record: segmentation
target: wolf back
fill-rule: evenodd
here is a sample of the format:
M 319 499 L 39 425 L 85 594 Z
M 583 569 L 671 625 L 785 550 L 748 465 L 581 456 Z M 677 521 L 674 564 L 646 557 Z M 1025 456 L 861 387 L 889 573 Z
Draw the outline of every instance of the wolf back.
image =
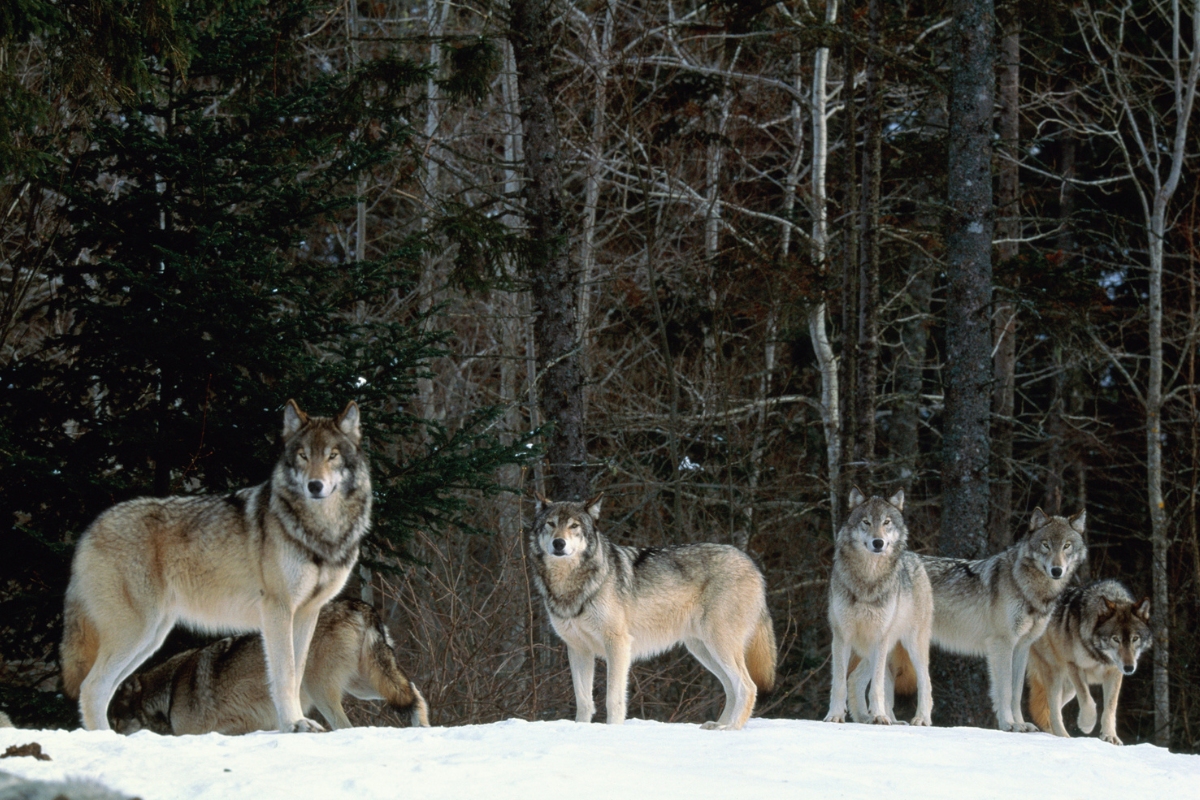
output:
M 1059 736 L 1068 736 L 1062 716 L 1062 707 L 1074 697 L 1079 699 L 1079 729 L 1088 734 L 1095 727 L 1097 709 L 1089 685 L 1103 684 L 1104 711 L 1101 721 L 1101 739 L 1114 744 L 1122 744 L 1116 732 L 1116 710 L 1123 677 L 1134 673 L 1141 654 L 1152 646 L 1149 598 L 1137 602 L 1122 584 L 1114 580 L 1103 580 L 1081 587 L 1070 587 L 1059 597 L 1045 633 L 1032 645 L 1028 671 L 1030 715 L 1038 726 Z
M 828 615 L 833 636 L 830 708 L 825 721 L 845 722 L 847 702 L 847 673 L 856 654 L 864 660 L 852 679 L 855 720 L 886 724 L 894 722 L 886 672 L 890 653 L 901 643 L 913 660 L 919 702 L 914 725 L 931 725 L 932 693 L 928 669 L 928 655 L 934 606 L 929 580 L 918 556 L 906 550 L 907 531 L 902 512 L 905 494 L 900 490 L 888 500 L 878 497 L 866 498 L 856 486 L 850 493 L 850 514 L 836 536 Z M 869 712 L 862 708 L 862 692 L 868 675 L 871 682 Z
M 263 631 L 271 693 L 280 730 L 321 730 L 319 725 L 303 717 L 298 693 L 309 643 L 321 607 L 340 591 L 358 555 L 359 543 L 370 522 L 371 488 L 366 457 L 362 451 L 358 407 L 351 401 L 337 418 L 309 417 L 291 400 L 284 411 L 283 451 L 266 483 L 223 496 L 141 498 L 118 504 L 101 514 L 83 534 L 76 549 L 65 604 L 64 637 L 61 648 L 64 692 L 79 699 L 85 728 L 107 729 L 107 705 L 115 688 L 159 647 L 176 621 L 209 632 Z
M 146 729 L 165 735 L 200 734 L 211 732 L 233 735 L 275 728 L 275 714 L 267 688 L 265 656 L 260 635 L 252 634 L 219 640 L 205 647 L 184 651 L 151 670 L 132 676 L 119 687 L 108 710 L 114 730 L 127 734 Z M 408 712 L 413 726 L 429 726 L 427 703 L 416 686 L 409 681 L 397 665 L 389 633 L 375 609 L 362 601 L 346 598 L 329 602 L 320 612 L 301 687 L 301 702 L 306 713 L 316 708 L 333 729 L 351 727 L 341 702 L 344 692 L 364 700 L 382 700 L 395 710 Z
M 608 664 L 607 722 L 620 725 L 625 719 L 628 671 L 632 661 L 651 657 L 681 643 L 722 683 L 727 699 L 719 720 L 704 724 L 709 728 L 741 729 L 751 714 L 758 690 L 769 691 L 774 686 L 776 645 L 766 602 L 764 577 L 748 556 L 734 547 L 716 544 L 696 544 L 662 548 L 639 548 L 616 545 L 596 529 L 600 498 L 581 504 L 543 500 L 529 534 L 535 584 L 543 598 L 554 629 L 567 645 L 576 699 L 576 721 L 589 722 L 595 712 L 592 691 L 595 657 L 603 657 Z
M 1029 533 L 1011 547 L 984 560 L 975 560 L 922 556 L 934 593 L 933 644 L 955 653 L 987 657 L 993 703 L 1000 730 L 1033 731 L 1037 727 L 1024 721 L 1021 705 L 1029 647 L 1044 632 L 1056 600 L 1087 553 L 1084 541 L 1085 511 L 1080 511 L 1069 519 L 1047 515 L 1037 508 L 1031 518 Z

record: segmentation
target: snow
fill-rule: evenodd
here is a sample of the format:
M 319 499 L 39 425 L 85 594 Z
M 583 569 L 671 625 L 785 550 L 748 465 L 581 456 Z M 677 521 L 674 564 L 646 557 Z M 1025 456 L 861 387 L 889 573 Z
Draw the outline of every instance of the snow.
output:
M 0 729 L 0 750 L 37 741 L 52 761 L 24 757 L 0 759 L 0 770 L 35 779 L 91 778 L 117 790 L 149 800 L 272 800 L 410 797 L 423 799 L 485 797 L 489 800 L 653 798 L 871 798 L 1065 798 L 1200 797 L 1200 756 L 1175 754 L 1149 744 L 1117 747 L 1093 738 L 1062 739 L 1046 734 L 1016 734 L 972 728 L 881 727 L 776 719 L 752 719 L 742 732 L 705 731 L 697 725 L 630 720 L 624 726 L 512 720 L 491 724 L 441 728 L 356 728 L 321 734 L 258 733 L 239 737 L 218 735 L 164 737 L 145 731 L 126 737 L 110 732 Z

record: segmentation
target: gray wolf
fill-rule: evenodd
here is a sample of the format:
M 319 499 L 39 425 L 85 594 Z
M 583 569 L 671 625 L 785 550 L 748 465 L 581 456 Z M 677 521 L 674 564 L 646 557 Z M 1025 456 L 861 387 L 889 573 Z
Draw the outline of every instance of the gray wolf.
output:
M 774 633 L 765 598 L 765 579 L 749 557 L 735 547 L 717 544 L 694 544 L 660 548 L 640 548 L 615 545 L 595 527 L 602 500 L 598 497 L 585 503 L 548 501 L 544 498 L 528 535 L 536 586 L 543 598 L 553 628 L 567 646 L 579 722 L 591 722 L 595 709 L 592 695 L 595 657 L 604 657 L 607 667 L 607 723 L 620 725 L 625 720 L 628 673 L 632 662 L 656 655 L 681 643 L 721 682 L 727 699 L 718 721 L 704 723 L 704 729 L 741 729 L 750 717 L 759 690 L 767 692 L 774 687 L 776 648 Z
M 1008 731 L 1037 731 L 1037 726 L 1024 721 L 1021 702 L 1030 647 L 1044 633 L 1058 597 L 1066 588 L 1071 576 L 1086 557 L 1086 546 L 1082 536 L 1085 528 L 1084 510 L 1071 517 L 1047 516 L 1039 507 L 1032 515 L 1029 532 L 1014 545 L 982 561 L 929 556 L 921 556 L 932 584 L 934 599 L 933 644 L 954 653 L 986 657 L 989 670 L 992 702 L 1000 730 Z
M 275 728 L 276 717 L 267 688 L 266 667 L 262 639 L 257 633 L 222 639 L 205 647 L 181 652 L 155 668 L 129 678 L 118 689 L 108 709 L 114 730 L 126 734 L 146 729 L 165 735 L 201 734 L 211 732 L 233 735 Z M 345 598 L 330 602 L 321 609 L 309 651 L 300 691 L 302 708 L 307 712 L 317 709 L 333 729 L 351 727 L 341 703 L 344 692 L 365 700 L 383 700 L 395 709 L 409 711 L 412 725 L 428 727 L 428 705 L 416 686 L 410 683 L 396 663 L 391 637 L 375 608 L 361 601 Z
M 262 631 L 267 661 L 267 681 L 281 731 L 318 731 L 324 728 L 303 716 L 299 688 L 319 609 L 341 590 L 358 556 L 360 542 L 369 525 L 372 493 L 366 458 L 362 450 L 358 407 L 351 401 L 336 418 L 309 417 L 291 400 L 284 411 L 283 450 L 268 482 L 227 495 L 133 499 L 104 511 L 82 535 L 75 552 L 65 603 L 64 636 L 60 649 L 65 694 L 79 697 L 83 725 L 88 729 L 109 729 L 107 707 L 115 688 L 158 648 L 176 622 L 207 632 Z
M 22 778 L 5 772 L 0 772 L 0 800 L 131 800 L 130 796 L 109 789 L 94 781 L 86 780 L 46 781 Z
M 853 703 L 855 720 L 884 724 L 895 723 L 887 675 L 889 658 L 898 644 L 904 647 L 915 670 L 919 704 L 912 725 L 931 725 L 932 696 L 928 658 L 933 616 L 933 601 L 929 578 L 918 556 L 906 550 L 907 530 L 903 517 L 904 492 L 900 490 L 888 500 L 875 496 L 867 500 L 856 486 L 849 495 L 850 514 L 836 535 L 828 614 L 833 635 L 830 707 L 825 722 L 845 722 L 847 707 L 847 673 L 855 654 L 863 659 L 852 680 L 855 686 Z M 862 685 L 869 675 L 871 683 L 869 713 L 862 706 Z
M 1104 712 L 1101 721 L 1101 739 L 1116 745 L 1122 744 L 1116 733 L 1116 708 L 1123 676 L 1134 674 L 1140 654 L 1152 646 L 1149 598 L 1137 602 L 1123 585 L 1114 580 L 1104 580 L 1082 587 L 1070 587 L 1059 596 L 1046 630 L 1031 648 L 1028 673 L 1030 715 L 1039 726 L 1060 736 L 1068 736 L 1062 717 L 1062 707 L 1076 695 L 1080 700 L 1079 729 L 1089 734 L 1096 723 L 1096 706 L 1089 688 L 1090 684 L 1103 684 Z

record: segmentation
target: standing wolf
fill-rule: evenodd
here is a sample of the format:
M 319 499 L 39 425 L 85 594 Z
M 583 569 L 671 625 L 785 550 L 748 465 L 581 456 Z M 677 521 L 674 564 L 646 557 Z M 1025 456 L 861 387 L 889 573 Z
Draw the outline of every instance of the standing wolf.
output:
M 268 482 L 224 496 L 142 498 L 120 503 L 101 514 L 83 534 L 76 548 L 65 604 L 64 637 L 61 647 L 64 691 L 79 698 L 84 727 L 108 730 L 107 708 L 114 689 L 160 646 L 176 622 L 211 632 L 257 630 L 263 633 L 271 698 L 281 731 L 320 731 L 322 726 L 304 717 L 299 693 L 308 649 L 320 608 L 341 590 L 358 556 L 359 544 L 368 527 L 372 497 L 367 461 L 362 451 L 358 407 L 351 401 L 336 418 L 309 417 L 291 400 L 284 411 L 283 452 Z
M 1062 708 L 1074 695 L 1080 699 L 1079 728 L 1089 734 L 1096 723 L 1096 705 L 1089 688 L 1090 684 L 1103 684 L 1104 712 L 1101 721 L 1101 739 L 1113 744 L 1122 745 L 1116 733 L 1116 708 L 1123 677 L 1134 673 L 1141 653 L 1152 645 L 1149 598 L 1136 602 L 1125 587 L 1113 579 L 1065 590 L 1059 597 L 1044 635 L 1033 644 L 1029 661 L 1030 715 L 1041 728 L 1064 737 L 1068 736 L 1062 717 Z
M 764 578 L 748 556 L 730 545 L 696 544 L 662 548 L 639 548 L 615 545 L 595 528 L 601 502 L 599 497 L 586 503 L 551 502 L 543 498 L 529 535 L 537 587 L 543 598 L 554 629 L 567 645 L 577 709 L 576 721 L 590 722 L 595 710 L 592 694 L 595 657 L 603 657 L 607 665 L 607 723 L 620 724 L 625 720 L 628 673 L 631 663 L 665 651 L 681 643 L 721 682 L 727 698 L 719 721 L 704 723 L 706 729 L 741 729 L 751 715 L 758 691 L 770 691 L 774 686 L 776 647 L 772 623 L 766 606 Z
M 157 667 L 129 678 L 119 687 L 108 709 L 115 730 L 128 734 L 145 728 L 164 735 L 200 734 L 212 732 L 234 735 L 274 728 L 278 722 L 268 691 L 262 639 L 257 633 L 222 639 L 205 647 L 181 652 Z M 300 691 L 303 710 L 317 709 L 334 730 L 352 726 L 341 704 L 344 692 L 364 700 L 384 700 L 392 708 L 409 712 L 412 726 L 429 726 L 427 703 L 416 686 L 409 682 L 396 663 L 391 637 L 375 608 L 364 602 L 347 597 L 330 602 L 321 609 L 308 655 Z
M 869 718 L 876 724 L 894 723 L 887 673 L 888 658 L 898 643 L 903 645 L 915 669 L 919 704 L 912 725 L 931 725 L 932 694 L 928 668 L 928 657 L 934 605 L 929 580 L 918 556 L 906 550 L 907 530 L 902 514 L 904 499 L 903 489 L 886 501 L 879 497 L 867 499 L 856 486 L 849 496 L 850 514 L 836 536 L 828 615 L 833 634 L 830 709 L 824 721 L 845 722 L 847 706 L 847 672 L 854 654 L 864 659 L 853 680 L 855 719 L 863 722 L 860 681 L 871 675 Z
M 1030 647 L 1045 630 L 1058 596 L 1064 591 L 1074 571 L 1086 559 L 1086 546 L 1082 536 L 1085 526 L 1084 510 L 1068 519 L 1047 515 L 1039 508 L 1033 513 L 1028 534 L 1010 548 L 983 560 L 922 556 L 934 591 L 933 643 L 954 653 L 987 657 L 993 706 L 1001 731 L 1037 731 L 1037 726 L 1024 721 L 1021 702 Z

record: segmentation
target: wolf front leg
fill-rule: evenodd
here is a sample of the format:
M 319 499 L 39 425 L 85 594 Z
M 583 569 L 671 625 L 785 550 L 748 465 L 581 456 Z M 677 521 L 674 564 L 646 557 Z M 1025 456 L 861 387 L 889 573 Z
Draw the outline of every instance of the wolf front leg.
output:
M 824 721 L 842 723 L 846 721 L 847 701 L 847 674 L 851 653 L 850 644 L 836 627 L 833 632 L 832 653 L 832 667 L 830 709 Z M 854 691 L 858 692 L 858 686 Z
M 1103 684 L 1104 708 L 1101 720 L 1101 739 L 1115 745 L 1123 745 L 1116 732 L 1116 713 L 1118 697 L 1123 680 L 1122 674 L 1118 668 L 1111 668 L 1105 674 Z
M 606 723 L 611 724 L 623 724 L 626 716 L 626 702 L 628 675 L 631 664 L 632 638 L 627 634 L 617 632 L 610 635 L 605 642 L 607 671 Z
M 595 713 L 595 707 L 593 697 L 593 688 L 595 657 L 590 651 L 586 651 L 572 644 L 568 644 L 568 656 L 576 704 L 576 721 L 582 723 L 590 723 Z
M 281 732 L 320 732 L 325 730 L 319 723 L 304 717 L 299 698 L 299 687 L 302 674 L 298 673 L 296 661 L 296 645 L 293 639 L 294 631 L 294 621 L 291 609 L 286 605 L 268 600 L 262 606 L 262 631 L 267 671 L 268 687 L 277 715 L 278 727 Z

